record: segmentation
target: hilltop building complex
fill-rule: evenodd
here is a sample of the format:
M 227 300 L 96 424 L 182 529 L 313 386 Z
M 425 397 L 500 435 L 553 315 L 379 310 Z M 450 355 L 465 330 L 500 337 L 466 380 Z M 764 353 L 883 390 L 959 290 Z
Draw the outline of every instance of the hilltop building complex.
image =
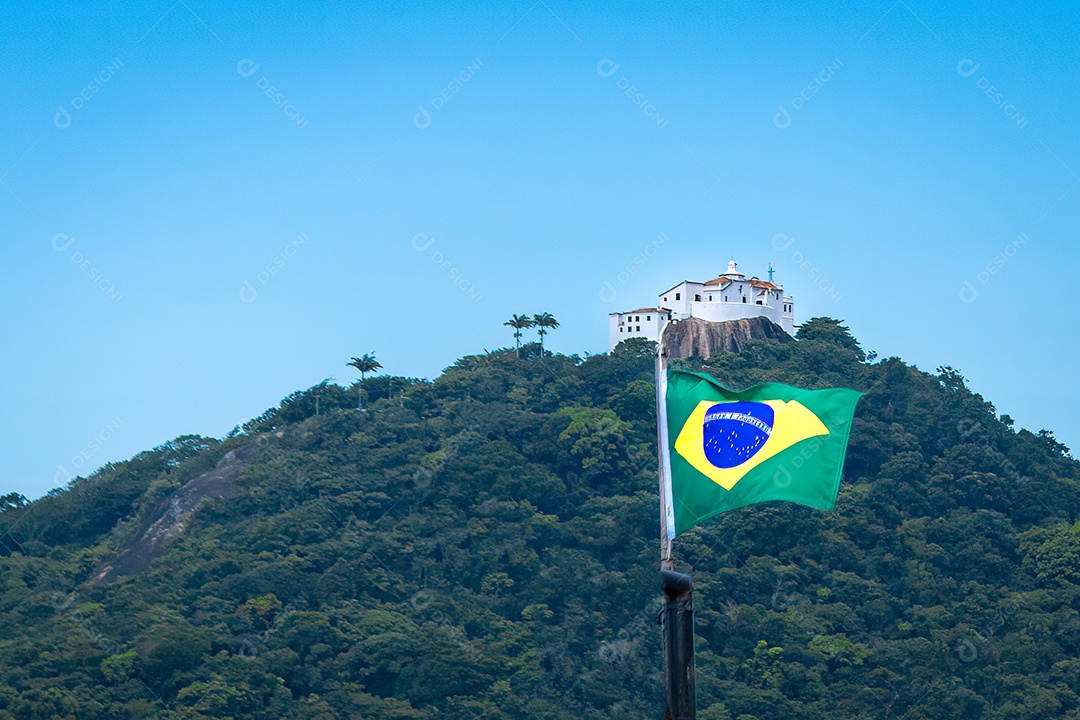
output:
M 795 332 L 793 306 L 793 297 L 783 295 L 783 287 L 772 282 L 773 269 L 769 268 L 769 280 L 747 277 L 738 271 L 736 261 L 730 260 L 726 271 L 714 279 L 703 282 L 685 280 L 659 295 L 657 306 L 624 312 L 611 313 L 609 319 L 611 349 L 628 338 L 643 337 L 656 342 L 666 324 L 691 317 L 713 322 L 720 322 L 762 316 L 777 324 L 792 336 Z

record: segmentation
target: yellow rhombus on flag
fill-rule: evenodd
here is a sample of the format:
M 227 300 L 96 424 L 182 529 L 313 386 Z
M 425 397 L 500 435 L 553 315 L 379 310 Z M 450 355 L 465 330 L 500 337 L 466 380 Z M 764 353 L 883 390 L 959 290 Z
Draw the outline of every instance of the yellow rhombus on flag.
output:
M 862 394 L 843 387 L 809 391 L 777 383 L 760 384 L 740 392 L 730 391 L 708 375 L 675 370 L 661 376 L 661 413 L 662 457 L 667 505 L 664 509 L 668 539 L 721 512 L 767 500 L 785 500 L 828 511 L 834 506 L 856 403 Z

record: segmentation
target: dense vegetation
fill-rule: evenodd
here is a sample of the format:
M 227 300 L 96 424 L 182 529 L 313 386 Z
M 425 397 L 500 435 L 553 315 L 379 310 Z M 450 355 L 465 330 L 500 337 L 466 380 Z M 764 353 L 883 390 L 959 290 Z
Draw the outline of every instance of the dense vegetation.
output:
M 0 718 L 93 720 L 100 718 L 514 718 L 657 718 L 661 716 L 652 348 L 645 341 L 628 341 L 608 355 L 580 358 L 540 353 L 534 345 L 461 359 L 433 382 L 378 376 L 364 382 L 367 411 L 358 411 L 355 391 L 326 383 L 299 393 L 223 440 L 185 436 L 25 505 L 16 495 L 0 498 Z M 679 567 L 693 570 L 696 586 L 699 717 L 708 720 L 815 718 L 1080 718 L 1080 471 L 1068 451 L 1047 432 L 1017 431 L 949 367 L 928 375 L 896 359 L 869 359 L 840 324 L 819 318 L 804 325 L 798 343 L 763 342 L 695 364 L 736 387 L 767 380 L 814 387 L 845 385 L 863 390 L 839 501 L 831 514 L 775 503 L 737 510 L 678 539 Z M 151 513 L 175 488 L 218 464 L 228 450 L 252 441 L 261 443 L 233 498 L 205 503 L 147 572 L 110 583 L 91 583 L 93 571 L 129 545 Z

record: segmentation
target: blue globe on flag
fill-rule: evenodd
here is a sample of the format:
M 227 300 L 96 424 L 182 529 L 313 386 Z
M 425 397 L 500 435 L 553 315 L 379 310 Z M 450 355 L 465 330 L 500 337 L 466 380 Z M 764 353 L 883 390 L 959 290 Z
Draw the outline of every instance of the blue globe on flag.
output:
M 773 408 L 766 404 L 755 402 L 729 402 L 715 404 L 706 411 L 703 426 L 703 441 L 705 458 L 716 467 L 726 469 L 737 467 L 751 458 L 765 445 L 772 433 L 775 418 Z

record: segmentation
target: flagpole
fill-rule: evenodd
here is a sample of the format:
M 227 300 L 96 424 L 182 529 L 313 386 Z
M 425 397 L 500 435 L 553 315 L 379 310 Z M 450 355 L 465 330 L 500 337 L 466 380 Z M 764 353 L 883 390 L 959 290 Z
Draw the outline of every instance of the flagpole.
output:
M 667 426 L 666 397 L 667 373 L 666 354 L 664 344 L 664 333 L 670 323 L 666 323 L 661 330 L 658 341 L 655 362 L 658 422 L 657 427 L 660 511 L 660 548 L 661 570 L 670 570 L 672 566 L 672 535 L 669 530 L 671 501 L 668 490 L 668 479 L 666 455 Z
M 661 518 L 660 529 L 661 569 L 672 569 L 672 544 L 676 534 L 671 477 L 667 412 L 667 354 L 663 336 L 672 322 L 667 322 L 661 330 L 656 353 L 656 375 L 658 428 L 657 432 L 658 446 L 659 487 Z
M 667 359 L 663 336 L 670 322 L 661 329 L 656 354 L 656 371 L 657 399 L 661 553 L 660 571 L 664 598 L 664 604 L 659 619 L 662 631 L 665 677 L 665 720 L 696 720 L 693 612 L 691 575 L 673 571 L 672 548 L 675 532 L 667 421 Z

